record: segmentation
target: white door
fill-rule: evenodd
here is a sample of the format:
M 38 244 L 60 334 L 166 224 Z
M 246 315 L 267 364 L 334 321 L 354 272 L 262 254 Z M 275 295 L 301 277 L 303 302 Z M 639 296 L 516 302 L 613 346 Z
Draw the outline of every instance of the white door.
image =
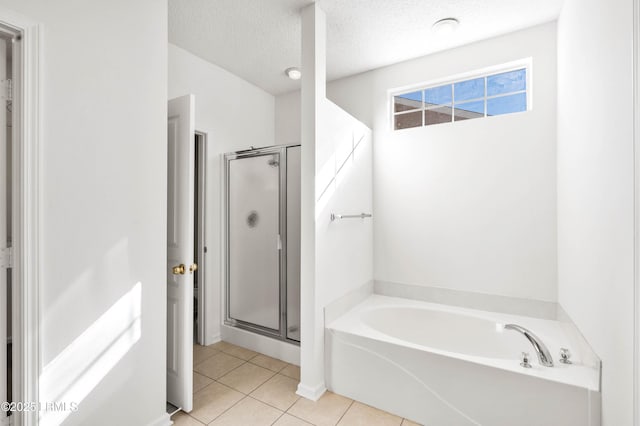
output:
M 194 140 L 195 136 L 194 123 L 194 95 L 187 95 L 169 101 L 168 108 L 168 176 L 167 249 L 167 401 L 187 412 L 192 410 L 193 294 L 194 223 Z

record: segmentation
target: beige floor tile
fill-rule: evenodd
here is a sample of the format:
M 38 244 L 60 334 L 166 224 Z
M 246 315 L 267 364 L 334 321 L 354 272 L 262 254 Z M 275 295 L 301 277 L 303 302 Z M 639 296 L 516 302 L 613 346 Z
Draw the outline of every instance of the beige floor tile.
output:
M 222 346 L 222 351 L 228 354 L 247 361 L 255 357 L 258 353 L 248 349 L 238 346 L 224 342 L 226 344 Z
M 209 426 L 239 426 L 243 425 L 250 426 L 269 426 L 284 413 L 250 397 L 246 397 L 241 401 L 212 422 Z
M 208 346 L 209 347 L 211 347 L 219 351 L 220 351 L 224 348 L 228 347 L 230 344 L 226 342 L 222 341 L 218 341 L 220 342 L 217 342 Z
M 194 393 L 202 389 L 214 381 L 208 377 L 207 377 L 196 372 L 194 372 L 193 375 L 193 391 Z
M 195 366 L 194 370 L 199 373 L 204 375 L 212 379 L 217 379 L 243 364 L 243 360 L 237 358 L 224 353 L 219 353 L 214 355 L 201 363 Z
M 403 419 L 403 420 L 401 424 L 403 426 L 422 426 L 418 423 L 416 423 L 412 421 L 407 419 Z
M 298 381 L 280 374 L 277 374 L 271 378 L 251 393 L 251 396 L 259 400 L 284 411 L 290 408 L 299 398 L 299 396 L 295 394 L 298 382 Z
M 297 380 L 299 381 L 300 379 L 300 367 L 290 364 L 283 368 L 280 372 L 280 374 L 282 374 Z
M 250 362 L 257 365 L 262 367 L 273 371 L 278 372 L 288 365 L 286 362 L 260 354 L 250 360 Z
M 272 426 L 314 426 L 309 423 L 305 421 L 286 413 L 276 421 Z
M 250 393 L 270 378 L 276 373 L 250 363 L 246 363 L 218 379 L 219 382 L 246 394 Z
M 220 351 L 212 346 L 203 346 L 196 344 L 193 347 L 193 364 L 194 366 L 198 364 L 219 352 Z
M 181 411 L 179 411 L 171 417 L 174 426 L 202 426 L 203 424 L 192 417 Z
M 194 394 L 193 403 L 193 409 L 190 413 L 191 416 L 200 421 L 207 424 L 231 407 L 243 398 L 244 395 L 226 386 L 220 384 L 216 382 L 213 382 Z
M 344 415 L 338 424 L 340 426 L 400 426 L 403 419 L 399 417 L 373 407 L 355 401 Z
M 318 401 L 314 402 L 301 397 L 288 411 L 288 413 L 311 423 L 317 426 L 334 426 L 351 405 L 352 400 L 330 392 L 326 392 Z

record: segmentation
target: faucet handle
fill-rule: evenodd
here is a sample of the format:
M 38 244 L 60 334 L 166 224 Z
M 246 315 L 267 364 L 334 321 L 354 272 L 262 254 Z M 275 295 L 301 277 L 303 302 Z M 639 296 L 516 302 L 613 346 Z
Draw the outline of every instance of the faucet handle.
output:
M 558 361 L 564 364 L 572 364 L 572 361 L 570 360 L 571 356 L 569 349 L 565 348 L 560 348 L 560 355 L 561 359 Z
M 524 368 L 532 368 L 532 366 L 529 361 L 529 353 L 527 352 L 522 352 L 521 355 L 521 361 L 520 365 Z

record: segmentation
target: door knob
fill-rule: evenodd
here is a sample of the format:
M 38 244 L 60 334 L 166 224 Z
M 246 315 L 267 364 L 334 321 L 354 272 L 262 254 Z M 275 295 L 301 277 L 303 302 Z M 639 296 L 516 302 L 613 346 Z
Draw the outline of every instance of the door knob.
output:
M 191 273 L 195 272 L 198 268 L 198 265 L 194 263 L 195 264 L 192 264 L 189 268 L 189 272 Z
M 181 275 L 185 274 L 185 265 L 183 264 L 179 264 L 181 265 L 175 266 L 172 269 L 173 274 L 176 275 Z

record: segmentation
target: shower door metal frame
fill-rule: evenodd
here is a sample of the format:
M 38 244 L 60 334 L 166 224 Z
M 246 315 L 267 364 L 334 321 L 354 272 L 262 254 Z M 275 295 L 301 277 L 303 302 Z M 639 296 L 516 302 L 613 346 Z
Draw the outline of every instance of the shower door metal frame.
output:
M 299 341 L 287 338 L 287 228 L 287 149 L 301 145 L 299 144 L 289 144 L 250 149 L 224 154 L 224 232 L 225 298 L 225 316 L 224 320 L 225 324 L 298 345 Z M 280 240 L 279 261 L 279 326 L 278 330 L 232 318 L 230 314 L 230 261 L 229 251 L 230 241 L 229 222 L 230 194 L 229 187 L 230 161 L 253 157 L 273 155 L 279 154 L 279 198 L 278 202 L 279 210 L 279 236 Z

